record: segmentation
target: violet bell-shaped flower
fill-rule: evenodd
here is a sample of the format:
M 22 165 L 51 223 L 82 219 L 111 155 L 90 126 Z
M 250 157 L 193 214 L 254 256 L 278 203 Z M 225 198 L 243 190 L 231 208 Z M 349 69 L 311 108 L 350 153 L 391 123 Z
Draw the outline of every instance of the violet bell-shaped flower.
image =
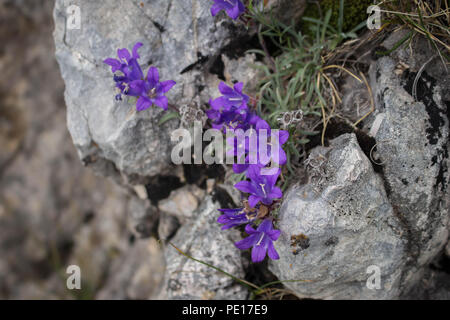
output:
M 211 12 L 212 16 L 216 16 L 220 11 L 224 10 L 228 16 L 234 20 L 236 20 L 241 14 L 245 12 L 245 7 L 241 1 L 239 0 L 214 0 L 214 3 L 211 8 Z
M 266 205 L 271 205 L 274 199 L 278 199 L 282 198 L 282 192 L 280 188 L 276 186 L 276 183 L 281 170 L 277 169 L 276 173 L 272 175 L 262 175 L 260 171 L 264 169 L 257 166 L 252 166 L 248 168 L 247 175 L 250 180 L 241 181 L 233 186 L 242 192 L 250 194 L 248 200 L 250 207 L 254 207 L 260 202 Z
M 137 96 L 139 93 L 131 89 L 130 88 L 130 83 L 136 80 L 142 80 L 144 76 L 140 66 L 139 65 L 138 60 L 140 57 L 138 53 L 138 50 L 143 44 L 139 42 L 134 45 L 131 53 L 125 48 L 117 50 L 118 59 L 112 58 L 108 58 L 103 61 L 107 65 L 111 66 L 111 70 L 114 74 L 114 80 L 116 83 L 116 87 L 121 91 L 116 97 L 117 100 L 121 100 L 121 94 L 133 96 Z
M 224 131 L 227 129 L 234 130 L 240 128 L 246 130 L 248 126 L 248 122 L 252 121 L 255 115 L 253 113 L 249 112 L 247 104 L 250 98 L 242 92 L 243 87 L 243 83 L 236 83 L 232 89 L 223 82 L 219 83 L 219 90 L 222 94 L 222 96 L 210 101 L 211 109 L 206 112 L 208 118 L 212 120 L 212 128 Z
M 270 259 L 276 260 L 280 258 L 277 252 L 274 247 L 273 242 L 277 240 L 281 234 L 280 230 L 273 229 L 273 225 L 271 219 L 265 219 L 261 223 L 256 230 L 248 224 L 245 228 L 246 233 L 249 234 L 249 237 L 235 243 L 236 247 L 242 250 L 248 249 L 252 247 L 251 258 L 254 263 L 263 261 L 267 253 Z
M 219 217 L 217 221 L 218 222 L 223 225 L 221 229 L 224 230 L 237 226 L 251 222 L 256 219 L 256 212 L 254 213 L 246 212 L 245 208 L 239 208 L 235 209 L 217 209 L 224 214 Z
M 150 67 L 148 71 L 147 76 L 145 80 L 137 80 L 130 83 L 130 89 L 134 92 L 138 92 L 137 96 L 139 96 L 136 105 L 137 111 L 141 111 L 146 109 L 154 105 L 163 109 L 167 111 L 168 105 L 168 99 L 164 94 L 168 92 L 176 83 L 175 81 L 171 80 L 160 82 L 159 79 L 159 73 L 157 67 Z

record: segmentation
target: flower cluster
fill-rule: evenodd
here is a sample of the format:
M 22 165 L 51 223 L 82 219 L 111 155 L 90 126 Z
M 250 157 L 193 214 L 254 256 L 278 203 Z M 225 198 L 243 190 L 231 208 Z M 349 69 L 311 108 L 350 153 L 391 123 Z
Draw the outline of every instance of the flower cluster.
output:
M 118 59 L 110 58 L 104 60 L 104 63 L 111 66 L 111 70 L 114 74 L 114 81 L 119 92 L 116 96 L 116 100 L 122 100 L 122 94 L 137 98 L 136 107 L 137 111 L 141 111 L 147 109 L 153 105 L 161 108 L 167 111 L 168 105 L 168 99 L 164 94 L 168 92 L 177 82 L 171 80 L 160 82 L 158 69 L 154 67 L 150 67 L 145 78 L 141 68 L 138 62 L 139 57 L 138 50 L 143 44 L 139 42 L 134 45 L 131 54 L 126 48 L 117 50 Z
M 282 191 L 276 184 L 281 171 L 279 167 L 269 167 L 269 164 L 285 165 L 287 156 L 281 147 L 289 138 L 289 132 L 282 130 L 272 130 L 267 122 L 259 117 L 255 112 L 251 111 L 248 105 L 249 97 L 242 92 L 243 83 L 236 83 L 232 89 L 223 82 L 218 86 L 222 96 L 210 101 L 211 109 L 207 111 L 207 115 L 211 121 L 214 128 L 227 132 L 227 136 L 232 133 L 231 137 L 226 138 L 229 149 L 227 153 L 238 158 L 238 162 L 233 165 L 234 173 L 245 173 L 246 179 L 235 184 L 235 188 L 248 195 L 243 208 L 235 209 L 219 209 L 224 214 L 219 217 L 218 222 L 222 224 L 224 229 L 246 224 L 245 229 L 249 237 L 236 243 L 237 248 L 244 250 L 252 247 L 252 262 L 258 262 L 263 261 L 267 253 L 271 259 L 279 259 L 278 255 L 273 245 L 280 235 L 280 231 L 273 229 L 273 223 L 269 213 L 276 199 L 282 198 Z M 260 222 L 256 230 L 251 226 L 256 224 Z
M 209 101 L 211 108 L 206 113 L 214 128 L 227 133 L 227 155 L 238 160 L 233 166 L 234 173 L 245 175 L 245 180 L 236 183 L 234 187 L 246 195 L 243 201 L 243 207 L 235 209 L 218 209 L 223 214 L 217 219 L 223 230 L 244 225 L 248 237 L 235 243 L 237 248 L 244 250 L 252 248 L 251 258 L 253 262 L 260 262 L 264 260 L 267 254 L 271 259 L 280 259 L 273 243 L 280 237 L 280 231 L 274 229 L 272 213 L 278 200 L 283 196 L 281 189 L 277 185 L 277 181 L 281 173 L 280 167 L 286 163 L 286 155 L 281 146 L 286 143 L 290 134 L 284 130 L 274 130 L 248 106 L 250 99 L 243 91 L 243 83 L 236 83 L 232 88 L 223 82 L 218 85 L 221 96 Z M 165 110 L 168 108 L 168 100 L 165 94 L 176 84 L 174 80 L 160 81 L 158 69 L 152 66 L 145 77 L 138 61 L 140 57 L 137 51 L 144 45 L 139 42 L 134 45 L 131 54 L 128 49 L 119 49 L 117 53 L 118 58 L 108 58 L 103 62 L 110 66 L 114 76 L 115 85 L 118 91 L 116 99 L 121 100 L 123 95 L 136 97 L 136 111 L 142 111 L 154 105 Z M 231 18 L 236 21 L 246 10 L 241 0 L 214 0 L 210 13 L 214 16 L 223 10 Z M 181 110 L 182 121 L 204 117 L 200 110 L 193 113 L 186 107 Z

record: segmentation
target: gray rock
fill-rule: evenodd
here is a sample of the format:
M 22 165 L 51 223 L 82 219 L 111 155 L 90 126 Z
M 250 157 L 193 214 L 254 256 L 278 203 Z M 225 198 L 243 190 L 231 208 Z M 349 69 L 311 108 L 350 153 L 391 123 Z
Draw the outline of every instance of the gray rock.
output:
M 128 211 L 128 224 L 129 228 L 133 233 L 136 236 L 140 238 L 145 238 L 150 236 L 156 233 L 157 225 L 159 217 L 159 213 L 156 207 L 152 206 L 148 200 L 139 199 L 134 197 L 130 199 Z
M 271 9 L 274 13 L 276 18 L 289 25 L 294 21 L 295 24 L 302 15 L 306 8 L 307 2 L 306 0 L 269 0 L 264 2 L 267 9 Z
M 166 242 L 170 240 L 173 237 L 180 226 L 180 223 L 178 219 L 174 216 L 168 215 L 163 213 L 160 217 L 157 231 L 158 233 L 159 239 Z
M 120 300 L 127 299 L 149 299 L 153 298 L 162 282 L 164 271 L 164 260 L 159 243 L 154 239 L 140 240 L 129 248 L 127 251 L 113 261 L 110 271 L 111 275 L 96 296 L 96 299 Z
M 374 93 L 376 109 L 373 116 L 378 119 L 377 129 L 372 131 L 377 143 L 377 160 L 382 164 L 385 183 L 389 198 L 396 214 L 403 223 L 408 242 L 408 262 L 411 266 L 404 276 L 405 291 L 422 277 L 422 269 L 440 252 L 447 241 L 450 199 L 449 180 L 449 123 L 447 107 L 441 97 L 449 88 L 442 79 L 447 78 L 430 69 L 426 69 L 417 77 L 418 73 L 432 57 L 433 51 L 424 51 L 419 48 L 427 45 L 426 40 L 420 39 L 412 44 L 416 54 L 410 55 L 408 50 L 399 49 L 392 57 L 383 57 L 372 64 L 370 71 L 372 89 Z M 403 72 L 392 72 L 400 62 L 409 67 Z M 386 48 L 390 48 L 395 40 L 391 36 L 384 44 Z M 433 65 L 441 63 L 438 58 Z M 431 75 L 441 77 L 434 79 Z
M 212 17 L 209 11 L 211 1 L 205 0 L 171 1 L 162 0 L 154 1 L 121 1 L 113 3 L 104 2 L 57 0 L 54 10 L 56 54 L 66 86 L 65 98 L 68 109 L 67 122 L 72 138 L 81 158 L 85 164 L 93 164 L 98 172 L 108 175 L 115 175 L 119 173 L 125 177 L 125 182 L 134 183 L 135 179 L 169 173 L 171 166 L 170 151 L 171 153 L 170 132 L 177 127 L 177 120 L 170 121 L 161 126 L 157 124 L 165 112 L 155 107 L 140 113 L 133 112 L 134 104 L 128 101 L 118 102 L 114 100 L 114 85 L 109 67 L 101 62 L 106 58 L 116 56 L 117 49 L 125 47 L 130 49 L 138 40 L 145 45 L 140 49 L 141 64 L 146 71 L 150 65 L 158 66 L 162 80 L 172 79 L 178 82 L 168 95 L 169 103 L 178 104 L 183 100 L 190 101 L 200 92 L 199 87 L 205 83 L 202 72 L 194 67 L 201 65 L 205 58 L 217 56 L 222 48 L 244 30 L 243 26 L 238 26 L 229 19 Z M 73 30 L 66 28 L 67 15 L 66 10 L 72 4 L 79 5 L 81 12 L 81 30 Z
M 448 242 L 447 243 L 447 244 L 445 248 L 445 253 L 448 258 L 450 258 L 450 241 Z
M 195 258 L 215 266 L 239 278 L 244 278 L 243 262 L 240 251 L 234 246 L 234 242 L 239 240 L 239 232 L 235 230 L 220 231 L 220 226 L 217 222 L 219 204 L 212 201 L 208 195 L 195 214 L 195 218 L 180 228 L 172 242 L 179 249 Z M 164 252 L 167 266 L 165 276 L 164 284 L 158 298 L 167 299 L 218 299 L 245 299 L 248 291 L 229 277 L 211 268 L 190 259 L 184 256 L 168 244 Z
M 237 59 L 230 59 L 224 53 L 221 58 L 224 64 L 224 73 L 225 77 L 229 83 L 242 82 L 245 84 L 245 92 L 254 96 L 259 92 L 258 88 L 260 80 L 264 77 L 264 72 L 260 69 L 255 68 L 260 67 L 264 65 L 256 60 L 256 54 L 251 53 Z
M 205 191 L 201 189 L 195 185 L 187 185 L 183 187 L 175 190 L 170 193 L 169 197 L 158 202 L 158 209 L 165 215 L 171 215 L 176 217 L 182 224 L 192 219 L 196 218 L 195 211 L 205 196 Z
M 1 48 L 0 63 L 3 76 L 0 80 L 0 260 L 0 299 L 71 299 L 77 297 L 89 298 L 97 287 L 108 274 L 112 253 L 122 250 L 128 239 L 126 225 L 127 205 L 129 197 L 123 190 L 107 179 L 96 177 L 93 173 L 82 166 L 67 130 L 63 91 L 64 85 L 54 55 L 53 27 L 51 23 L 54 1 L 43 0 L 31 1 L 0 0 L 0 19 L 2 26 L 0 33 Z M 66 268 L 71 264 L 78 264 L 82 269 L 82 290 L 66 290 Z
M 423 276 L 419 282 L 408 294 L 403 297 L 406 300 L 450 300 L 450 275 L 444 271 L 438 270 L 434 270 L 430 268 L 426 268 L 423 273 Z
M 321 174 L 307 184 L 294 186 L 287 193 L 280 209 L 278 226 L 282 233 L 275 245 L 281 259 L 270 262 L 269 269 L 281 280 L 306 280 L 306 282 L 292 282 L 284 284 L 300 297 L 327 299 L 388 299 L 397 297 L 400 292 L 399 284 L 404 266 L 405 250 L 400 224 L 389 202 L 381 179 L 374 171 L 370 162 L 360 148 L 354 134 L 345 134 L 333 140 L 329 148 L 319 147 L 311 153 L 309 162 L 315 161 L 314 169 L 309 170 L 310 176 L 314 176 L 317 169 Z M 381 269 L 381 289 L 368 289 L 366 284 L 370 276 L 367 272 L 372 265 Z

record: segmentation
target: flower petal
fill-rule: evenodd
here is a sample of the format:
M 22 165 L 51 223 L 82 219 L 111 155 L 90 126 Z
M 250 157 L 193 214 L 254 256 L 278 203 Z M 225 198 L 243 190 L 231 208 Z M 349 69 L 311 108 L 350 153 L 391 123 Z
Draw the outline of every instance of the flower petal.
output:
M 267 249 L 267 247 L 262 245 L 258 245 L 253 247 L 251 255 L 252 259 L 253 262 L 255 263 L 263 261 L 266 255 Z
M 169 109 L 168 108 L 168 101 L 167 97 L 163 96 L 160 96 L 155 98 L 154 103 L 155 105 L 165 110 Z
M 135 59 L 139 59 L 140 57 L 138 53 L 138 49 L 144 45 L 140 42 L 137 42 L 134 46 L 132 52 L 132 57 Z
M 269 241 L 267 248 L 268 250 L 268 256 L 273 260 L 278 260 L 279 258 L 279 256 L 276 250 L 275 249 L 272 241 Z
M 243 208 L 239 208 L 231 209 L 225 208 L 227 209 L 218 209 L 218 211 L 228 214 L 235 214 L 240 212 L 244 209 Z
M 159 73 L 157 68 L 155 67 L 150 67 L 147 74 L 147 79 L 152 87 L 155 87 L 156 85 L 159 81 Z
M 248 223 L 245 227 L 245 232 L 248 234 L 254 234 L 259 233 L 249 224 Z
M 245 7 L 243 3 L 239 0 L 237 0 L 238 3 L 238 7 L 240 12 L 244 12 L 245 11 Z
M 243 83 L 241 82 L 237 83 L 234 86 L 234 90 L 239 93 L 242 93 L 243 85 Z
M 262 129 L 268 130 L 267 131 L 267 136 L 269 137 L 271 133 L 271 129 L 269 125 L 265 120 L 261 119 L 260 118 L 256 124 L 256 130 L 258 131 Z
M 252 185 L 249 181 L 240 181 L 234 185 L 235 188 L 245 193 L 253 193 L 254 191 L 254 189 Z
M 233 169 L 234 173 L 239 174 L 246 171 L 248 169 L 249 165 L 247 164 L 233 164 Z
M 130 60 L 131 60 L 131 56 L 129 51 L 127 50 L 129 49 L 124 48 L 122 49 L 118 49 L 118 55 L 119 59 L 124 60 L 127 62 Z
M 142 111 L 149 108 L 152 104 L 150 100 L 147 98 L 143 96 L 142 96 L 137 100 L 136 107 L 137 111 Z
M 142 80 L 144 76 L 141 68 L 137 60 L 133 59 L 130 62 L 128 67 L 129 71 L 127 75 L 130 79 L 131 80 Z
M 248 199 L 248 200 L 250 207 L 254 208 L 258 203 L 258 202 L 262 200 L 261 199 L 260 197 L 254 195 L 250 195 Z
M 216 4 L 212 4 L 214 5 L 212 6 L 210 11 L 211 11 L 212 16 L 216 16 L 222 9 L 222 8 L 218 3 L 214 3 Z
M 165 93 L 169 91 L 176 83 L 176 82 L 172 80 L 167 80 L 169 81 L 164 81 L 160 83 L 160 89 L 159 89 L 161 93 Z
M 281 189 L 277 187 L 274 187 L 268 195 L 271 199 L 278 199 L 282 198 L 283 195 Z
M 271 230 L 266 233 L 272 241 L 276 241 L 279 237 L 281 233 L 281 231 L 279 230 L 277 230 L 273 229 L 275 230 Z
M 289 138 L 289 132 L 285 130 L 279 130 L 279 144 L 284 145 L 282 144 L 286 143 Z
M 213 100 L 210 100 L 209 103 L 212 107 L 212 108 L 216 110 L 219 110 L 224 107 L 225 101 L 224 97 L 219 97 Z
M 103 61 L 106 65 L 107 64 L 112 67 L 112 71 L 113 73 L 120 69 L 121 66 L 121 62 L 119 60 L 112 58 L 108 58 Z
M 236 5 L 232 8 L 227 10 L 226 11 L 229 17 L 233 19 L 234 20 L 235 20 L 239 17 L 240 13 L 239 7 L 240 6 Z
M 256 241 L 258 240 L 257 237 L 259 235 L 255 234 L 253 234 L 248 237 L 235 243 L 235 246 L 241 250 L 245 250 L 248 249 L 253 246 Z
M 219 87 L 218 87 L 220 92 L 225 95 L 228 94 L 233 94 L 233 89 L 231 88 L 223 82 L 220 82 Z
M 257 166 L 250 166 L 248 170 L 247 176 L 253 181 L 258 183 L 259 182 L 260 182 L 262 178 L 261 179 L 260 171 L 261 169 Z
M 271 231 L 272 229 L 273 231 L 273 225 L 271 220 L 269 219 L 264 219 L 262 223 L 259 226 L 257 230 L 258 232 L 262 232 L 266 233 Z
M 138 96 L 142 95 L 144 88 L 144 81 L 142 80 L 135 80 L 131 82 L 130 81 L 129 86 L 128 95 L 133 96 Z
M 268 184 L 272 187 L 276 184 L 278 178 L 280 173 L 281 173 L 281 169 L 277 168 L 279 169 L 274 173 L 276 174 L 270 175 L 266 175 L 264 176 Z

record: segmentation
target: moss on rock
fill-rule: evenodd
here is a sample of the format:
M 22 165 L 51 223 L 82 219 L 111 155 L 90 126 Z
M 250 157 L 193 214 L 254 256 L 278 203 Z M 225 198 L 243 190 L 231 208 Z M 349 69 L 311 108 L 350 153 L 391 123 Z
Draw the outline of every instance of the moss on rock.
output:
M 344 0 L 344 8 L 343 31 L 348 32 L 354 28 L 368 17 L 367 12 L 368 7 L 373 4 L 373 0 Z M 324 19 L 326 13 L 331 9 L 332 11 L 330 22 L 331 26 L 337 29 L 338 25 L 340 0 L 321 0 L 316 3 L 312 3 L 308 4 L 303 16 L 319 19 Z M 302 29 L 306 34 L 310 34 L 310 29 L 311 23 L 307 22 L 302 22 Z

